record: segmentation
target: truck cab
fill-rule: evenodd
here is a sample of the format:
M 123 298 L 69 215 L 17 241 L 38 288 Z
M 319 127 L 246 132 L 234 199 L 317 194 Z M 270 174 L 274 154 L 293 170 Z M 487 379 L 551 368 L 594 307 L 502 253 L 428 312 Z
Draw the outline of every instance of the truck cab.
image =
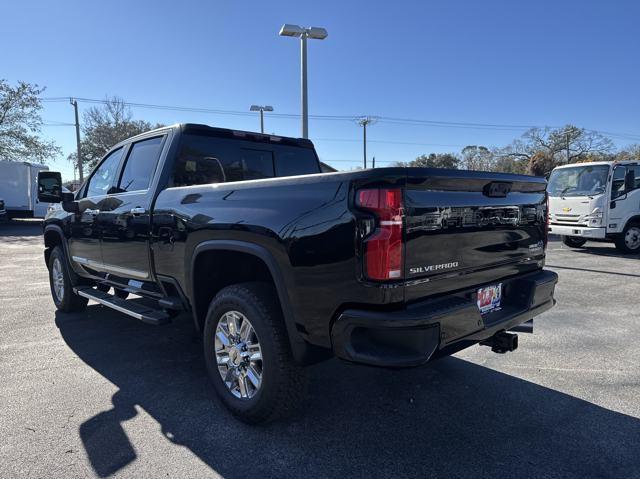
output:
M 580 163 L 565 165 L 555 168 L 550 175 L 548 187 L 549 203 L 549 233 L 561 235 L 563 242 L 569 247 L 581 247 L 589 240 L 614 242 L 619 250 L 624 253 L 640 253 L 640 161 L 624 161 L 622 162 L 602 162 Z

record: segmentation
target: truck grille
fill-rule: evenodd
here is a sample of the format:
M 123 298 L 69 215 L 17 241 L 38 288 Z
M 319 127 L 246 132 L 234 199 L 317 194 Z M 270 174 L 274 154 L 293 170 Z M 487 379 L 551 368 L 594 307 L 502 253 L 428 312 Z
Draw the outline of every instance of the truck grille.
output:
M 581 221 L 583 216 L 578 214 L 556 214 L 552 216 L 552 223 L 557 224 L 580 225 L 587 226 L 589 224 L 585 221 Z

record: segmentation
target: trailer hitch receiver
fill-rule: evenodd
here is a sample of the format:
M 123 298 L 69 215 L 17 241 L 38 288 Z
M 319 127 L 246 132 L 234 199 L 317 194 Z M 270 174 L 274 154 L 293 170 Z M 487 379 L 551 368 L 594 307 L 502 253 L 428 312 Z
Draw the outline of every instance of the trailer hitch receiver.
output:
M 487 339 L 480 342 L 480 345 L 490 346 L 492 351 L 501 354 L 503 354 L 509 351 L 513 351 L 517 349 L 518 345 L 518 335 L 504 331 L 500 331 L 493 336 Z

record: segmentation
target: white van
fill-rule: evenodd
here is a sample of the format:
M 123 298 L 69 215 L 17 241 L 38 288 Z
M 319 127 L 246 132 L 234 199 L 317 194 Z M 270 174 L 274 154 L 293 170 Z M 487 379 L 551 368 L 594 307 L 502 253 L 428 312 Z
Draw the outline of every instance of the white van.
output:
M 569 164 L 555 168 L 550 175 L 547 191 L 549 196 L 549 233 L 561 235 L 564 243 L 571 247 L 581 247 L 589 240 L 613 241 L 618 249 L 625 253 L 640 253 L 640 161 L 623 161 L 619 162 L 598 162 Z
M 44 170 L 49 170 L 46 165 L 23 162 L 0 161 L 0 196 L 4 201 L 8 218 L 44 218 L 47 212 L 48 204 L 38 202 L 37 181 L 38 172 Z

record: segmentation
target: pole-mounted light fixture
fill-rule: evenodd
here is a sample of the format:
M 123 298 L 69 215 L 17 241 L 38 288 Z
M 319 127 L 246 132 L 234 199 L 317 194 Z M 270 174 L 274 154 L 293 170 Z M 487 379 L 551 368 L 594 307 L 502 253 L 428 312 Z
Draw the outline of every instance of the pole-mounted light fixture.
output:
M 251 111 L 256 111 L 260 112 L 260 123 L 261 133 L 264 133 L 264 116 L 263 116 L 265 111 L 269 112 L 273 112 L 273 107 L 268 105 L 263 106 L 259 105 L 251 105 L 250 110 Z
M 308 138 L 308 123 L 307 78 L 307 38 L 322 40 L 328 36 L 327 30 L 320 27 L 302 27 L 298 25 L 290 24 L 284 24 L 280 30 L 279 36 L 299 37 L 301 40 L 301 93 L 302 97 L 301 101 L 302 107 L 302 138 Z

